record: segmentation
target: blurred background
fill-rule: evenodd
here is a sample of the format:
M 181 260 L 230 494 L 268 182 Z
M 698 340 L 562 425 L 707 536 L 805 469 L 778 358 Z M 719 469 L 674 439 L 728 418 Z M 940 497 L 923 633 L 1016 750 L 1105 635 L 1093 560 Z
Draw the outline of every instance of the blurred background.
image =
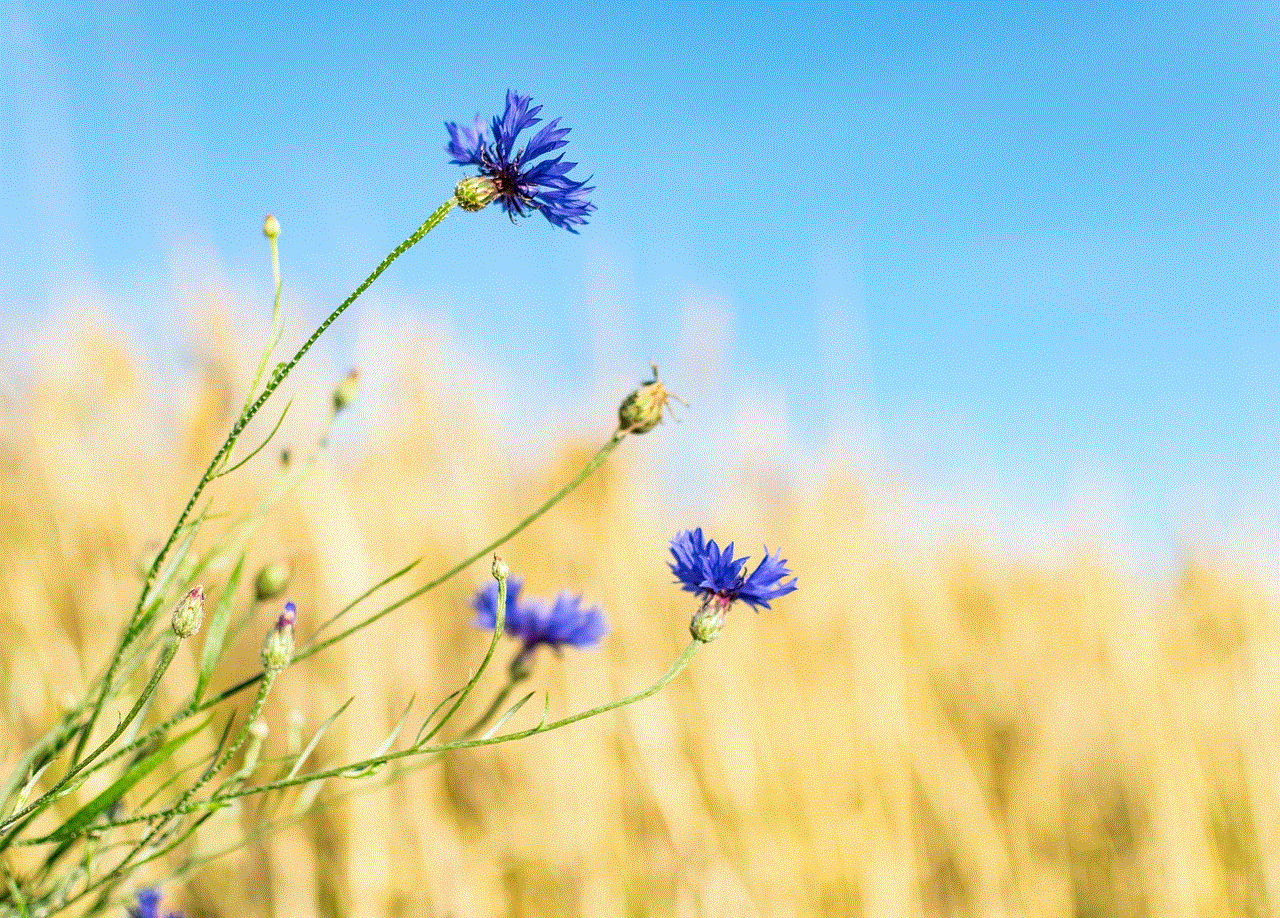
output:
M 297 344 L 466 174 L 445 161 L 443 121 L 493 115 L 513 87 L 573 128 L 567 153 L 593 181 L 598 212 L 577 238 L 533 217 L 513 227 L 500 212 L 454 213 L 345 314 L 295 378 L 284 444 L 305 449 L 340 375 L 360 365 L 364 386 L 312 478 L 264 529 L 251 563 L 290 558 L 302 619 L 320 620 L 387 573 L 422 555 L 425 580 L 540 503 L 610 434 L 617 402 L 657 359 L 671 388 L 692 402 L 678 422 L 627 443 L 599 477 L 511 546 L 507 558 L 541 595 L 568 586 L 604 606 L 614 631 L 601 650 L 541 659 L 534 682 L 565 713 L 648 684 L 680 652 L 692 607 L 664 569 L 665 539 L 694 524 L 754 555 L 781 544 L 801 588 L 758 617 L 744 610 L 669 690 L 632 709 L 512 747 L 457 756 L 207 870 L 174 895 L 191 915 L 1269 915 L 1280 902 L 1280 385 L 1280 9 L 1275 5 L 599 6 L 547 3 L 437 12 L 418 6 L 124 4 L 101 8 L 0 2 L 0 572 L 0 765 L 7 766 L 101 667 L 138 588 L 137 561 L 168 529 L 238 408 L 270 318 L 271 277 L 261 217 L 280 218 L 288 346 Z M 331 761 L 376 747 L 411 695 L 432 700 L 456 686 L 483 650 L 466 601 L 487 574 L 484 564 L 283 679 L 269 740 L 283 750 L 293 715 L 308 733 L 350 694 L 354 714 L 320 749 Z M 271 487 L 272 456 L 218 491 L 223 507 L 245 507 Z

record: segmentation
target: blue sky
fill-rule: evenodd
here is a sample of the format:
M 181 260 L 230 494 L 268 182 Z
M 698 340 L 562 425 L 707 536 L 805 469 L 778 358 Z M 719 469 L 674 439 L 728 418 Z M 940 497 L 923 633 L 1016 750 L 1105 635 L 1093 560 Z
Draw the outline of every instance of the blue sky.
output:
M 509 86 L 528 93 L 573 129 L 568 151 L 594 179 L 598 214 L 577 238 L 535 217 L 513 227 L 498 212 L 454 215 L 387 275 L 362 315 L 340 325 L 327 353 L 339 365 L 368 345 L 371 318 L 441 324 L 517 393 L 530 381 L 558 405 L 635 380 L 653 356 L 696 403 L 677 439 L 710 469 L 724 445 L 759 436 L 802 465 L 840 457 L 876 479 L 918 484 L 924 512 L 949 521 L 981 509 L 1007 542 L 1098 521 L 1140 558 L 1173 558 L 1186 531 L 1255 534 L 1274 547 L 1280 464 L 1280 7 L 1162 4 L 738 5 L 508 4 L 442 8 L 419 4 L 123 4 L 94 8 L 1 0 L 0 18 L 0 285 L 6 326 L 22 338 L 90 293 L 116 322 L 148 341 L 175 324 L 175 300 L 216 276 L 264 310 L 267 281 L 259 220 L 270 209 L 282 220 L 287 292 L 313 323 L 446 196 L 463 172 L 445 161 L 443 121 L 493 114 Z M 593 420 L 570 412 L 564 423 L 586 430 Z

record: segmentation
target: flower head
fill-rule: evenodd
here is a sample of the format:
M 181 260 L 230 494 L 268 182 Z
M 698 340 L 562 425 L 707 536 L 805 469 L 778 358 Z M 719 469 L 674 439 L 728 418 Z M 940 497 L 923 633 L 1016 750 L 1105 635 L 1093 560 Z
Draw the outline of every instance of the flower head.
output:
M 504 115 L 494 117 L 488 127 L 477 113 L 471 127 L 448 121 L 445 125 L 450 137 L 446 150 L 454 164 L 477 167 L 489 186 L 486 193 L 470 185 L 459 199 L 467 209 L 479 209 L 496 199 L 512 219 L 538 210 L 552 224 L 576 233 L 574 226 L 585 224 L 589 214 L 596 210 L 587 197 L 594 187 L 567 177 L 577 163 L 563 161 L 563 154 L 535 161 L 565 146 L 570 129 L 559 127 L 559 118 L 554 119 L 537 132 L 525 147 L 516 149 L 517 138 L 525 130 L 542 121 L 537 116 L 542 106 L 529 107 L 530 97 L 508 90 Z
M 161 897 L 159 891 L 153 888 L 147 888 L 138 891 L 136 895 L 136 904 L 128 908 L 130 918 L 160 918 L 159 905 Z M 165 918 L 183 918 L 182 913 L 172 912 L 166 914 Z
M 504 631 L 523 640 L 525 654 L 542 644 L 557 650 L 564 646 L 587 648 L 597 644 L 607 633 L 607 626 L 599 607 L 583 607 L 582 598 L 563 591 L 551 602 L 535 599 L 519 599 L 524 582 L 516 576 L 507 579 L 507 593 Z M 472 604 L 477 614 L 474 625 L 490 630 L 495 627 L 497 606 L 497 582 L 491 582 L 475 594 Z
M 763 559 L 749 575 L 745 571 L 748 557 L 734 558 L 733 542 L 722 550 L 714 540 L 704 540 L 702 529 L 680 531 L 670 542 L 670 550 L 674 560 L 669 565 L 684 590 L 700 595 L 703 599 L 702 605 L 692 618 L 690 629 L 693 637 L 704 643 L 713 640 L 724 626 L 727 612 L 735 601 L 741 600 L 755 609 L 770 608 L 770 601 L 796 590 L 796 578 L 783 580 L 790 573 L 786 560 L 780 558 L 780 548 L 771 554 L 765 546 Z
M 791 573 L 786 560 L 780 558 L 780 548 L 771 555 L 766 547 L 762 561 L 749 575 L 744 572 L 749 557 L 733 558 L 735 544 L 731 543 L 722 550 L 714 540 L 704 540 L 702 529 L 681 531 L 671 540 L 670 548 L 674 561 L 669 565 L 684 590 L 703 596 L 707 600 L 714 598 L 726 606 L 739 599 L 755 608 L 770 608 L 770 601 L 796 590 L 796 578 L 784 582 L 784 578 Z

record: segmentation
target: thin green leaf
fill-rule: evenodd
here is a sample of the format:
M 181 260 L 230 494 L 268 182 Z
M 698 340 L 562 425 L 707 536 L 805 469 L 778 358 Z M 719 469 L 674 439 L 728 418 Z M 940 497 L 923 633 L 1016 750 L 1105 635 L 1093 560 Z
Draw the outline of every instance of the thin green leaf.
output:
M 286 405 L 274 427 L 261 444 L 233 465 L 222 470 L 213 476 L 213 480 L 229 474 L 241 467 L 255 456 L 269 444 L 279 430 L 292 404 L 292 399 Z
M 188 731 L 179 735 L 160 747 L 153 753 L 131 766 L 121 777 L 73 815 L 63 826 L 49 836 L 50 840 L 70 839 L 84 832 L 96 818 L 118 801 L 127 792 L 169 759 L 185 744 L 208 725 L 210 718 Z
M 451 693 L 439 702 L 439 703 L 423 723 L 416 736 L 413 744 L 415 748 L 421 745 L 424 740 L 424 735 L 437 714 L 448 704 L 461 694 L 461 688 Z
M 374 759 L 379 758 L 389 751 L 403 729 L 413 705 L 414 698 L 411 698 L 400 718 L 391 732 L 381 745 L 367 758 Z M 375 766 L 370 766 L 365 768 L 352 770 L 343 773 L 342 778 L 361 778 L 373 773 Z
M 493 737 L 501 727 L 525 705 L 537 692 L 529 692 L 502 715 L 483 736 L 482 739 L 487 740 Z
M 42 766 L 33 773 L 27 782 L 19 792 L 14 809 L 17 810 L 24 807 L 37 782 L 52 763 L 52 760 L 45 762 Z
M 284 780 L 291 780 L 295 778 L 304 763 L 316 746 L 323 735 L 352 702 L 355 698 L 350 698 L 320 726 L 308 744 L 298 756 Z
M 202 697 L 214 668 L 221 658 L 231 610 L 245 563 L 245 554 L 241 555 L 227 582 L 212 614 L 205 638 L 196 685 L 193 695 L 192 706 L 198 704 Z
M 146 607 L 152 611 L 164 597 L 170 582 L 175 576 L 188 554 L 201 526 L 213 505 L 211 499 L 196 517 L 186 522 L 183 528 L 190 530 L 168 560 L 159 577 L 146 593 L 147 600 Z
M 303 786 L 300 791 L 294 807 L 294 813 L 295 817 L 306 814 L 312 807 L 326 782 L 322 780 L 315 780 Z
M 420 563 L 422 559 L 419 558 L 380 581 L 350 602 L 315 629 L 311 636 L 298 649 L 299 653 L 304 651 L 316 641 L 319 634 L 335 623 L 346 614 L 378 590 L 405 575 Z
M 85 712 L 82 707 L 68 712 L 32 746 L 14 768 L 9 779 L 0 791 L 0 802 L 9 800 L 22 784 L 27 776 L 35 769 L 41 769 L 56 758 L 76 736 L 83 725 L 78 722 Z M 12 811 L 20 810 L 22 806 L 15 806 Z

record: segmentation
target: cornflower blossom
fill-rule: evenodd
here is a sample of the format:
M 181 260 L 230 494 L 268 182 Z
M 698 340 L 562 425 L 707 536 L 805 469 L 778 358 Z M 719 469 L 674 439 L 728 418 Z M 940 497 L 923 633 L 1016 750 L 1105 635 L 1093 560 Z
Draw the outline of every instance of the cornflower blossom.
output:
M 147 888 L 138 891 L 136 895 L 136 904 L 128 908 L 129 918 L 160 918 L 159 907 L 161 896 L 158 890 L 151 888 Z M 176 912 L 165 913 L 165 918 L 183 918 L 183 914 Z
M 524 583 L 519 577 L 508 577 L 504 632 L 523 641 L 523 646 L 512 665 L 513 672 L 527 665 L 537 647 L 543 644 L 559 652 L 564 645 L 582 649 L 596 645 L 609 631 L 599 607 L 583 607 L 582 598 L 563 591 L 552 601 L 519 598 Z M 477 627 L 492 630 L 496 625 L 498 583 L 490 582 L 476 593 L 471 605 L 477 614 L 473 624 Z
M 704 602 L 690 625 L 694 637 L 704 642 L 712 640 L 723 626 L 725 615 L 734 602 L 740 600 L 756 610 L 771 608 L 769 602 L 796 590 L 796 578 L 784 579 L 791 573 L 785 559 L 780 558 L 780 548 L 771 554 L 765 546 L 763 559 L 750 574 L 746 573 L 747 556 L 734 559 L 734 543 L 730 543 L 722 550 L 714 540 L 705 540 L 701 528 L 679 532 L 669 543 L 673 560 L 669 566 L 684 590 L 701 596 Z
M 586 224 L 587 216 L 596 210 L 587 197 L 594 187 L 569 178 L 567 173 L 578 164 L 563 160 L 563 154 L 536 162 L 540 158 L 567 145 L 565 138 L 571 129 L 559 127 L 559 118 L 554 119 L 537 132 L 525 147 L 516 150 L 517 137 L 525 130 L 541 122 L 537 115 L 543 106 L 529 107 L 530 97 L 508 90 L 502 117 L 495 116 L 488 127 L 477 113 L 471 127 L 448 121 L 445 125 L 451 138 L 446 150 L 454 164 L 478 167 L 481 178 L 460 182 L 458 198 L 464 209 L 481 209 L 496 199 L 512 219 L 538 210 L 552 224 L 576 233 L 574 226 Z M 463 193 L 469 182 L 478 183 Z

